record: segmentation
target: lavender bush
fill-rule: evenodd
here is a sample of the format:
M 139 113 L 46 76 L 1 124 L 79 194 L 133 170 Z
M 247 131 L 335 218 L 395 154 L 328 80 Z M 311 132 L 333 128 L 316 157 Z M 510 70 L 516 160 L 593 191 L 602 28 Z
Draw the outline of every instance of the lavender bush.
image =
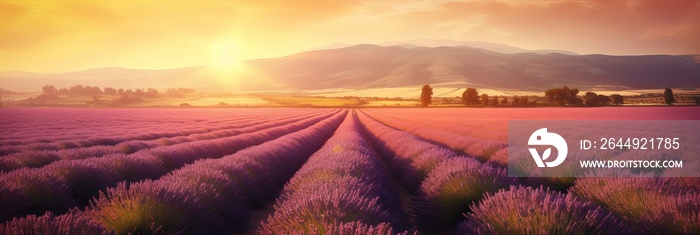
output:
M 39 167 L 44 166 L 52 162 L 60 160 L 60 158 L 56 152 L 51 150 L 37 150 L 39 151 L 25 152 L 19 152 L 13 153 L 9 155 L 0 157 L 0 172 L 4 171 L 7 172 L 15 170 L 20 168 L 27 167 Z
M 118 234 L 162 234 L 185 233 L 189 234 L 196 233 L 221 233 L 226 230 L 227 226 L 226 220 L 209 205 L 209 203 L 225 203 L 221 198 L 216 197 L 215 189 L 209 185 L 184 185 L 155 181 L 145 181 L 128 185 L 121 183 L 118 187 L 108 189 L 106 193 L 101 193 L 100 197 L 92 203 L 92 216 L 103 224 L 109 231 L 113 231 Z
M 421 230 L 442 233 L 451 231 L 462 218 L 462 214 L 467 212 L 470 205 L 479 200 L 488 193 L 494 193 L 501 189 L 506 188 L 517 183 L 517 178 L 508 178 L 506 169 L 493 167 L 485 165 L 474 159 L 468 158 L 454 158 L 445 161 L 428 174 L 426 178 L 422 183 L 420 193 L 414 198 L 413 207 L 414 220 Z
M 293 197 L 286 197 L 285 203 L 275 207 L 275 212 L 258 230 L 258 234 L 303 233 L 308 233 L 315 229 L 324 234 L 327 229 L 321 225 L 330 225 L 341 223 L 357 222 L 367 225 L 377 225 L 381 223 L 398 223 L 399 217 L 386 210 L 379 202 L 379 197 L 365 196 L 362 191 L 351 189 L 340 189 L 329 187 L 317 188 L 318 192 L 303 192 L 297 191 Z
M 89 214 L 104 224 L 108 231 L 113 231 L 120 234 L 127 233 L 153 233 L 160 234 L 183 233 L 198 233 L 217 234 L 243 230 L 250 214 L 251 196 L 250 191 L 245 191 L 251 187 L 279 188 L 314 150 L 322 145 L 324 137 L 328 137 L 339 123 L 344 113 L 320 122 L 309 128 L 221 158 L 199 161 L 172 172 L 156 181 L 148 181 L 129 185 L 122 184 L 115 188 L 110 188 L 106 194 L 102 194 L 92 204 Z M 264 174 L 245 176 L 251 167 L 264 165 L 270 174 Z M 318 141 L 302 145 L 293 139 L 301 137 Z M 291 155 L 283 149 L 296 149 L 298 155 Z M 289 172 L 286 178 L 281 174 L 274 174 L 274 172 Z M 270 164 L 276 160 L 287 164 Z M 294 162 L 298 163 L 296 167 L 290 164 Z M 297 158 L 295 160 L 282 158 Z M 264 164 L 257 165 L 257 161 Z M 271 192 L 274 196 L 277 192 Z
M 258 120 L 254 120 L 247 122 L 238 123 L 229 127 L 234 129 L 224 130 L 218 130 L 210 128 L 201 128 L 194 131 L 183 131 L 175 133 L 144 133 L 137 136 L 130 135 L 126 136 L 114 137 L 114 139 L 98 138 L 94 138 L 87 140 L 82 140 L 77 144 L 73 141 L 61 140 L 51 143 L 35 143 L 25 149 L 25 151 L 20 151 L 0 158 L 0 172 L 5 171 L 10 171 L 25 167 L 41 167 L 62 159 L 72 160 L 103 157 L 112 154 L 124 153 L 129 154 L 139 151 L 152 149 L 161 146 L 166 146 L 176 144 L 182 144 L 177 148 L 190 148 L 190 145 L 184 145 L 185 143 L 192 142 L 199 140 L 211 140 L 264 130 L 264 129 L 288 124 L 297 121 L 314 117 L 309 115 L 300 117 L 290 117 L 285 119 L 272 121 Z M 169 144 L 162 144 L 163 139 L 152 139 L 162 136 L 175 136 L 173 141 L 165 141 Z M 150 152 L 158 154 L 158 149 L 155 149 Z M 193 133 L 186 137 L 180 136 L 188 133 Z M 164 151 L 173 151 L 165 148 Z M 194 144 L 199 146 L 202 142 Z M 204 129 L 208 132 L 201 133 Z M 96 145 L 102 143 L 107 145 Z M 130 140 L 126 138 L 135 138 Z
M 398 199 L 383 162 L 365 140 L 358 128 L 354 115 L 350 115 L 321 149 L 312 155 L 308 161 L 294 176 L 287 185 L 274 206 L 275 210 L 257 230 L 258 234 L 298 234 L 302 233 L 331 234 L 338 233 L 349 234 L 376 231 L 367 228 L 385 223 L 400 229 L 406 227 Z M 342 226 L 353 223 L 352 227 Z
M 598 204 L 604 208 L 622 218 L 639 233 L 682 234 L 700 234 L 700 193 L 690 191 L 679 185 L 671 178 L 653 178 L 649 177 L 631 178 L 589 178 L 580 178 L 571 190 L 574 194 Z
M 64 161 L 49 166 L 45 171 L 62 179 L 66 182 L 70 189 L 71 195 L 77 205 L 86 205 L 89 199 L 98 195 L 99 190 L 109 187 L 116 186 L 121 179 L 113 172 L 99 165 L 86 161 Z
M 324 224 L 318 228 L 314 227 L 311 228 L 308 234 L 315 234 L 338 235 L 405 235 L 412 234 L 407 232 L 399 233 L 395 232 L 390 225 L 386 223 L 382 223 L 378 225 L 374 226 L 369 226 L 365 224 L 357 222 L 349 222 L 351 223 L 328 224 Z M 325 231 L 319 231 L 319 228 L 325 229 Z
M 5 221 L 17 216 L 21 216 L 33 214 L 42 214 L 47 211 L 53 211 L 59 213 L 63 213 L 70 207 L 74 205 L 69 188 L 65 180 L 42 171 L 35 169 L 23 169 L 5 174 L 0 177 L 0 217 L 0 221 Z
M 483 162 L 487 161 L 498 151 L 507 147 L 507 143 L 500 141 L 488 140 L 454 132 L 454 127 L 450 126 L 441 127 L 439 122 L 431 122 L 429 126 L 423 122 L 407 121 L 411 119 L 404 117 L 389 117 L 374 114 L 370 116 L 376 120 L 398 129 L 435 142 L 443 143 L 451 149 L 457 150 L 478 159 Z
M 494 195 L 490 195 L 477 205 L 471 207 L 472 212 L 467 216 L 467 221 L 461 223 L 459 227 L 460 233 L 468 234 L 624 234 L 629 233 L 629 229 L 615 216 L 609 213 L 598 206 L 581 200 L 570 194 L 563 194 L 540 187 L 536 189 L 519 186 L 511 186 L 510 190 L 498 192 Z
M 23 218 L 16 218 L 4 224 L 0 224 L 0 234 L 9 235 L 42 234 L 49 235 L 93 235 L 108 234 L 102 224 L 81 213 L 70 213 L 58 216 L 50 212 L 48 212 L 42 216 L 31 215 Z
M 375 145 L 379 149 L 384 150 L 383 154 L 395 156 L 390 160 L 390 164 L 391 171 L 396 173 L 397 180 L 411 193 L 417 192 L 423 180 L 431 170 L 447 159 L 460 157 L 458 154 L 451 150 L 433 144 L 408 133 L 390 128 L 370 118 L 363 114 L 358 114 L 359 120 L 364 124 L 366 132 L 376 138 Z
M 46 187 L 44 179 L 53 179 L 47 182 L 57 181 L 69 188 L 69 198 L 75 198 L 79 205 L 83 204 L 100 190 L 113 185 L 128 178 L 136 181 L 145 179 L 139 177 L 156 178 L 169 171 L 181 167 L 198 159 L 207 158 L 219 158 L 225 155 L 234 153 L 252 145 L 261 144 L 294 131 L 301 130 L 328 118 L 330 114 L 322 115 L 255 132 L 219 139 L 197 141 L 179 145 L 165 146 L 156 148 L 126 156 L 126 158 L 139 158 L 120 162 L 105 158 L 108 160 L 93 160 L 94 158 L 73 161 L 65 160 L 55 162 L 46 166 L 25 171 L 19 170 L 0 175 L 0 179 L 18 181 L 11 177 L 20 176 L 28 179 L 21 184 L 13 184 L 13 188 L 7 191 L 18 191 L 11 193 L 2 193 L 10 197 L 15 194 L 24 195 L 29 199 L 21 199 L 30 202 L 29 206 L 21 207 L 24 203 L 8 204 L 8 211 L 14 211 L 6 216 L 20 216 L 30 214 L 39 214 L 49 211 L 64 212 L 75 203 L 64 203 L 60 196 L 58 200 L 38 199 L 54 193 L 62 195 L 62 187 Z M 120 171 L 111 171 L 111 167 L 124 167 L 131 166 L 131 168 Z M 123 163 L 136 163 L 144 165 L 111 165 L 116 162 Z M 142 172 L 149 169 L 154 169 L 154 172 Z M 122 175 L 127 178 L 117 178 Z M 32 172 L 28 176 L 26 172 Z M 155 163 L 160 165 L 151 165 Z M 3 220 L 12 218 L 8 217 Z

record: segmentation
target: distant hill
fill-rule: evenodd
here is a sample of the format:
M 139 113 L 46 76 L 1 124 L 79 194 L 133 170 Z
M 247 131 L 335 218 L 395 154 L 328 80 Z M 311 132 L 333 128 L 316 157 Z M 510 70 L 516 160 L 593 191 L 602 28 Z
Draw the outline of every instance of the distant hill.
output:
M 463 87 L 467 85 L 483 88 L 511 90 L 540 91 L 546 88 L 566 85 L 583 88 L 636 89 L 649 89 L 663 87 L 700 87 L 700 65 L 693 55 L 672 56 L 668 55 L 628 56 L 545 54 L 529 53 L 504 54 L 467 46 L 453 47 L 416 47 L 411 49 L 399 46 L 385 47 L 365 44 L 337 49 L 311 51 L 280 58 L 256 60 L 248 62 L 270 77 L 286 81 L 293 81 L 296 89 L 352 88 L 356 89 L 415 86 L 426 84 L 452 84 L 456 87 Z
M 478 41 L 461 41 L 446 39 L 417 39 L 419 40 L 385 42 L 376 44 L 380 46 L 397 46 L 409 49 L 420 47 L 440 47 L 444 46 L 451 47 L 467 47 L 484 49 L 489 51 L 507 54 L 524 53 L 530 52 L 540 54 L 545 54 L 556 53 L 570 55 L 577 55 L 577 53 L 569 51 L 548 49 L 542 50 L 529 50 L 508 45 Z M 314 50 L 335 49 L 353 46 L 357 45 L 355 44 L 334 43 L 326 46 L 314 49 Z
M 83 85 L 96 86 L 101 88 L 108 87 L 112 87 L 129 89 L 144 88 L 175 88 L 180 87 L 209 89 L 218 86 L 215 83 L 217 75 L 209 73 L 204 66 L 195 66 L 172 69 L 156 70 L 151 70 L 120 68 L 113 67 L 92 69 L 80 71 L 60 73 L 35 73 L 23 71 L 10 71 L 0 72 L 0 88 L 16 91 L 39 91 L 43 85 L 50 84 L 60 88 L 73 86 L 79 84 Z
M 147 88 L 187 87 L 203 91 L 244 90 L 281 90 L 356 89 L 409 87 L 427 84 L 439 84 L 443 87 L 463 88 L 469 86 L 486 89 L 521 91 L 542 91 L 548 88 L 566 85 L 588 90 L 597 89 L 616 90 L 643 89 L 700 87 L 700 65 L 697 55 L 654 55 L 632 56 L 582 55 L 556 53 L 540 54 L 532 52 L 508 54 L 464 45 L 450 47 L 396 46 L 382 46 L 365 44 L 333 49 L 309 51 L 278 58 L 252 60 L 245 63 L 253 72 L 246 75 L 225 75 L 217 74 L 203 66 L 163 70 L 137 70 L 121 68 L 105 68 L 66 73 L 32 73 L 20 71 L 0 72 L 0 87 L 11 91 L 39 90 L 43 84 L 52 84 L 58 87 L 66 87 L 78 84 L 104 87 Z M 235 87 L 221 81 L 239 80 Z

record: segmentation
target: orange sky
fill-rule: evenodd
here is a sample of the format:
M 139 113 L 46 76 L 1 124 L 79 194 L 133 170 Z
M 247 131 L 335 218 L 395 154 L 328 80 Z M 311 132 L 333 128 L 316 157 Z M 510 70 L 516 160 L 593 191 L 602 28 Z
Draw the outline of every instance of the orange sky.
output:
M 39 72 L 60 72 L 102 67 L 122 67 L 151 69 L 222 63 L 226 64 L 248 59 L 281 56 L 333 43 L 375 43 L 429 38 L 496 42 L 529 49 L 563 49 L 585 54 L 700 54 L 700 0 L 681 0 L 659 1 L 646 0 L 548 1 L 468 1 L 458 2 L 427 0 L 418 1 L 380 0 L 309 1 L 305 0 L 219 1 L 131 0 L 109 1 L 79 0 L 0 0 L 0 70 L 23 70 Z

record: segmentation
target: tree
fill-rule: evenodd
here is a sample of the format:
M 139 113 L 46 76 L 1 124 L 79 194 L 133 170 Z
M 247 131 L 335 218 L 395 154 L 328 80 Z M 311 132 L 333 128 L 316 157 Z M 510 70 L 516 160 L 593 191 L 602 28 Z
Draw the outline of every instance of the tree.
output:
M 153 88 L 148 88 L 146 92 L 144 94 L 145 97 L 154 98 L 158 97 L 158 90 L 157 90 Z
M 421 100 L 421 106 L 426 107 L 431 104 L 432 104 L 432 101 L 431 101 L 433 93 L 433 88 L 427 84 L 422 87 L 422 89 L 420 98 Z
M 664 101 L 667 105 L 671 105 L 674 101 L 673 91 L 670 88 L 666 87 L 664 93 Z
M 69 89 L 70 94 L 73 95 L 80 95 L 84 94 L 84 87 L 81 85 L 75 85 Z
M 62 88 L 58 90 L 57 95 L 69 95 L 70 93 L 69 89 L 67 88 Z
M 556 99 L 559 88 L 553 88 L 545 91 L 545 97 L 547 97 L 549 101 L 550 104 L 555 102 L 557 101 Z
M 571 103 L 568 105 L 575 106 L 581 106 L 583 105 L 583 101 L 582 99 L 577 97 L 573 97 L 571 100 Z
M 545 95 L 549 100 L 550 103 L 554 103 L 556 102 L 559 106 L 563 106 L 567 105 L 574 106 L 580 105 L 583 101 L 579 98 L 577 96 L 579 89 L 571 89 L 567 86 L 563 86 L 562 88 L 553 88 L 545 91 Z
M 489 105 L 489 98 L 488 94 L 483 94 L 479 97 L 481 97 L 481 102 L 484 106 Z
M 57 95 L 58 91 L 55 87 L 56 86 L 50 85 L 46 85 L 42 87 L 43 94 L 48 97 L 54 97 Z
M 107 88 L 104 88 L 104 93 L 107 95 L 117 95 L 117 90 L 113 88 L 109 87 L 105 87 Z
M 493 96 L 493 98 L 491 102 L 491 103 L 493 106 L 497 106 L 499 103 L 498 97 L 497 96 Z
M 586 92 L 585 97 L 584 95 L 585 101 L 585 105 L 588 106 L 605 106 L 609 105 L 612 101 L 610 97 L 604 95 L 600 95 L 593 92 Z
M 527 105 L 528 101 L 528 97 L 525 96 L 520 99 L 520 104 L 523 105 Z
M 465 105 L 475 104 L 479 104 L 479 98 L 478 91 L 474 88 L 468 88 L 463 92 L 462 96 L 462 100 Z
M 567 94 L 565 94 L 566 98 L 566 103 L 569 105 L 573 106 L 577 106 L 581 105 L 583 101 L 579 98 L 577 96 L 578 92 L 579 94 L 579 89 L 575 88 L 575 89 L 568 89 L 568 87 L 564 86 L 564 88 L 566 88 L 569 90 L 566 90 Z
M 99 87 L 95 86 L 86 86 L 83 88 L 83 92 L 81 95 L 89 96 L 98 95 L 102 94 L 102 90 Z
M 519 105 L 520 103 L 520 98 L 518 96 L 514 96 L 512 103 L 514 105 Z
M 506 105 L 509 103 L 508 98 L 504 96 L 503 100 L 501 100 L 501 104 Z
M 608 96 L 602 95 L 598 95 L 596 99 L 598 104 L 598 105 L 602 106 L 606 106 L 610 105 L 611 101 L 611 100 Z
M 597 94 L 593 92 L 586 92 L 584 96 L 585 100 L 585 105 L 588 106 L 598 106 L 597 98 Z
M 617 105 L 623 105 L 624 101 L 622 96 L 618 94 L 613 94 L 609 96 L 612 101 L 612 104 Z

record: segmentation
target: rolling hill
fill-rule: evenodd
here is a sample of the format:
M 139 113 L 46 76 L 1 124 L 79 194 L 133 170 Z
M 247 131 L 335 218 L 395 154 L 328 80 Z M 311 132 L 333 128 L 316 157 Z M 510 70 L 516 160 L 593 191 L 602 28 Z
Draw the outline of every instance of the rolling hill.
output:
M 672 56 L 668 55 L 627 56 L 546 54 L 528 53 L 505 54 L 472 47 L 426 47 L 406 48 L 398 46 L 385 47 L 373 45 L 357 45 L 338 49 L 334 49 L 305 52 L 281 58 L 249 61 L 250 65 L 265 73 L 269 77 L 287 81 L 294 81 L 294 89 L 314 89 L 345 88 L 360 89 L 417 86 L 424 84 L 452 84 L 456 87 L 473 86 L 483 88 L 510 90 L 540 91 L 544 88 L 566 85 L 584 88 L 629 89 L 652 89 L 662 87 L 700 87 L 700 64 L 693 55 Z
M 446 39 L 416 39 L 418 40 L 400 41 L 392 41 L 375 44 L 381 46 L 397 46 L 409 49 L 420 47 L 438 47 L 442 46 L 453 47 L 469 47 L 485 49 L 490 51 L 507 54 L 522 53 L 526 53 L 530 52 L 540 54 L 557 53 L 571 55 L 576 55 L 577 53 L 569 51 L 559 50 L 551 50 L 547 49 L 543 50 L 531 50 L 515 47 L 509 45 L 479 41 L 461 41 Z M 314 49 L 314 50 L 335 49 L 354 46 L 354 44 L 335 43 L 326 46 Z
M 500 53 L 480 48 L 465 46 L 448 47 L 400 46 L 383 46 L 365 44 L 340 48 L 309 51 L 278 58 L 260 59 L 244 62 L 249 69 L 247 74 L 216 74 L 205 66 L 198 66 L 164 70 L 139 70 L 120 68 L 105 68 L 66 73 L 33 73 L 21 71 L 0 72 L 0 88 L 19 91 L 38 90 L 45 84 L 52 84 L 58 87 L 66 87 L 78 84 L 104 87 L 147 88 L 189 87 L 204 91 L 239 90 L 276 91 L 335 89 L 364 89 L 410 87 L 426 84 L 436 84 L 443 87 L 463 88 L 469 86 L 486 89 L 520 91 L 541 91 L 547 88 L 565 85 L 590 90 L 602 89 L 609 90 L 654 89 L 665 87 L 682 88 L 700 88 L 700 64 L 697 55 L 652 55 L 630 56 L 584 55 L 553 53 Z M 237 80 L 235 87 L 222 81 Z

